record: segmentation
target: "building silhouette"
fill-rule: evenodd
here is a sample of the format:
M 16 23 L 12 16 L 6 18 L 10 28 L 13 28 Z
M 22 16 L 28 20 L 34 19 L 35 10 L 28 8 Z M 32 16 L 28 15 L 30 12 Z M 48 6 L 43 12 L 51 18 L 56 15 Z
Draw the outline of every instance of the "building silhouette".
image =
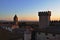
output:
M 60 40 L 60 21 L 52 21 L 50 20 L 50 16 L 51 16 L 51 11 L 43 11 L 43 12 L 38 12 L 38 16 L 39 16 L 39 22 L 19 22 L 18 19 L 17 15 L 16 15 L 13 17 L 13 21 L 12 22 L 0 22 L 0 32 L 2 32 L 0 33 L 1 36 L 4 36 L 3 34 L 4 34 L 4 31 L 6 34 L 5 36 L 7 35 L 9 35 L 7 36 L 8 39 L 7 40 Z M 2 37 L 1 38 L 2 39 Z M 21 27 L 20 27 L 21 26 Z M 1 30 L 2 30 L 2 31 Z M 5 31 L 4 30 L 5 30 Z
M 16 14 L 15 13 L 14 20 L 13 18 L 15 25 L 18 25 L 18 18 Z
M 37 29 L 39 29 L 36 35 L 37 35 L 36 38 L 37 36 L 37 40 L 60 40 L 60 25 L 59 27 L 60 23 L 59 21 L 50 21 L 51 11 L 43 11 L 45 12 L 40 12 L 38 13 L 39 19 L 39 28 Z
M 45 12 L 38 12 L 39 20 L 39 28 L 42 28 L 40 29 L 44 28 L 49 27 L 50 20 L 51 12 L 49 11 Z

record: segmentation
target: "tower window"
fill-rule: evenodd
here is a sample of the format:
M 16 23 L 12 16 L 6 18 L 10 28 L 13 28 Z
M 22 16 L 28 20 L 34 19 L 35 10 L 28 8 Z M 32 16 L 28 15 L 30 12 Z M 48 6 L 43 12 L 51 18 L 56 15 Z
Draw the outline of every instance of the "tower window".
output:
M 45 33 L 45 35 L 48 35 L 48 33 Z
M 55 36 L 55 34 L 52 35 Z
M 40 34 L 40 32 L 37 33 Z
M 49 37 L 46 38 L 49 39 Z

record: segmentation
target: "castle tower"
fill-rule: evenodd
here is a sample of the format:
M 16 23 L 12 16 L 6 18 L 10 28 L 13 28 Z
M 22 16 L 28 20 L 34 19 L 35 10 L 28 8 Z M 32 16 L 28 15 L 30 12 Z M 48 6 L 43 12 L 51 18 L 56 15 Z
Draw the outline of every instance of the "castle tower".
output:
M 48 27 L 49 25 L 51 13 L 51 11 L 47 11 L 45 12 L 38 12 L 39 20 L 39 28 L 42 28 L 40 29 Z
M 16 14 L 14 17 L 14 24 L 17 25 L 18 25 L 18 18 Z
M 13 29 L 19 28 L 18 23 L 18 18 L 16 14 L 13 19 L 14 23 L 12 26 L 12 30 Z

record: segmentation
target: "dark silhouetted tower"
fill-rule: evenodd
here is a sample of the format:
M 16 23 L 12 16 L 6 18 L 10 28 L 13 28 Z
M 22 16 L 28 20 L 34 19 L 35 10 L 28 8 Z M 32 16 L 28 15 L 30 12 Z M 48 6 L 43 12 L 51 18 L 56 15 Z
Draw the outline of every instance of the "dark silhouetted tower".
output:
M 14 17 L 14 24 L 17 25 L 18 25 L 18 18 L 16 14 Z
M 42 28 L 40 29 L 48 27 L 49 25 L 51 13 L 51 11 L 47 11 L 45 12 L 38 12 L 39 20 L 39 28 Z

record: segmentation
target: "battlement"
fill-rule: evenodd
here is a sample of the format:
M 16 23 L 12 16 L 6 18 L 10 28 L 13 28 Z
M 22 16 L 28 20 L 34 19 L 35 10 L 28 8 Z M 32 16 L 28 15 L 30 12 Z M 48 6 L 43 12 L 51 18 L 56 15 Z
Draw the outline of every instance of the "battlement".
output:
M 51 16 L 51 11 L 45 11 L 43 12 L 38 12 L 38 16 Z

